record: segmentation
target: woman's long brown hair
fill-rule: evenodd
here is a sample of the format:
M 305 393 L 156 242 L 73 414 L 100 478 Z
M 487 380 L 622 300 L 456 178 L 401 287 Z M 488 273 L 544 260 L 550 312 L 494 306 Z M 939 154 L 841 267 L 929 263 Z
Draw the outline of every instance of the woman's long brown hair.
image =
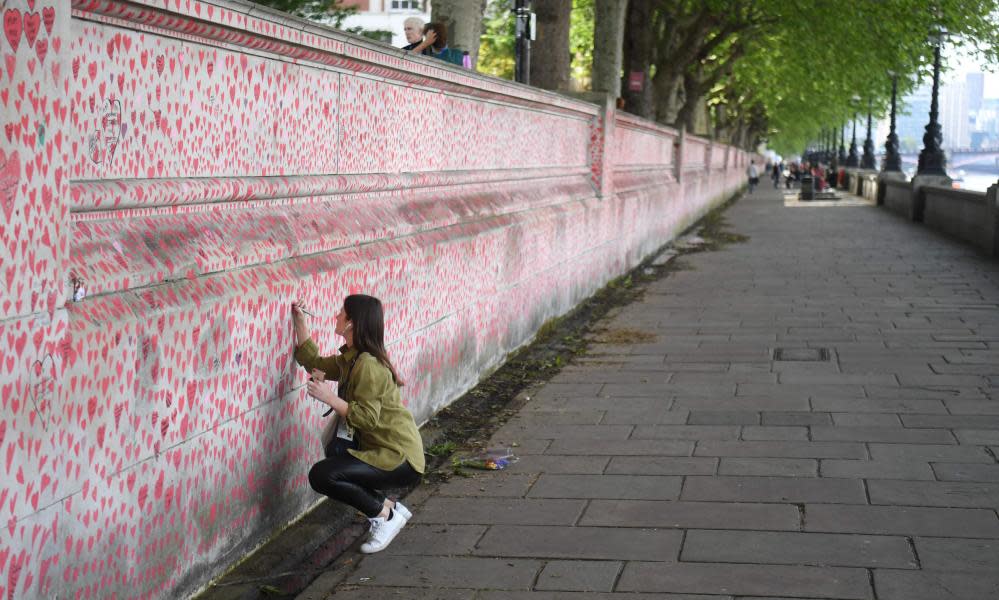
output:
M 384 317 L 382 304 L 378 298 L 361 294 L 348 295 L 344 300 L 343 308 L 352 325 L 353 345 L 359 352 L 366 352 L 372 355 L 390 371 L 396 384 L 401 387 L 404 383 L 391 363 L 384 346 Z

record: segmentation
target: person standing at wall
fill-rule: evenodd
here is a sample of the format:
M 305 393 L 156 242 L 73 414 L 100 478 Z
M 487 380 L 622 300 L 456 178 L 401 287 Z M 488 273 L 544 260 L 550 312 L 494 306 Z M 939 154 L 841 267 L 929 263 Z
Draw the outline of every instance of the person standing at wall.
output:
M 320 357 L 317 345 L 313 342 L 305 312 L 299 303 L 292 303 L 292 316 L 296 339 L 295 360 L 312 374 L 307 385 L 309 395 L 330 407 L 324 416 L 335 413 L 336 425 L 328 424 L 322 436 L 326 457 L 311 467 L 309 480 L 313 490 L 354 507 L 370 520 L 369 538 L 361 546 L 361 553 L 374 553 L 386 548 L 412 516 L 411 512 L 398 501 L 390 501 L 381 490 L 406 487 L 417 484 L 426 468 L 422 440 L 412 415 L 401 403 L 399 389 L 403 384 L 384 349 L 384 321 L 382 303 L 376 298 L 365 295 L 351 295 L 346 297 L 336 317 L 334 332 L 345 340 L 339 354 Z M 336 393 L 324 380 L 328 378 L 338 381 Z
M 422 19 L 415 17 L 409 17 L 404 22 L 404 34 L 408 44 L 401 49 L 406 50 L 414 50 L 423 40 L 423 29 L 425 25 Z

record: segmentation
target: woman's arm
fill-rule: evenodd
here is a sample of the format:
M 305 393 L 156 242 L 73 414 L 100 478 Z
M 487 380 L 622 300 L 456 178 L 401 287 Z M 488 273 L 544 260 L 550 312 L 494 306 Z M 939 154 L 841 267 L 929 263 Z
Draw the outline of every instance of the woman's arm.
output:
M 324 372 L 327 379 L 339 379 L 341 370 L 341 361 L 337 355 L 323 357 L 319 355 L 318 347 L 311 339 L 311 334 L 307 316 L 299 303 L 295 301 L 292 305 L 292 317 L 296 340 L 296 347 L 294 353 L 295 360 L 310 372 L 317 369 Z
M 427 33 L 422 41 L 415 47 L 410 51 L 414 53 L 422 54 L 424 50 L 433 44 L 436 40 L 437 36 L 435 31 L 432 30 Z
M 361 431 L 369 431 L 377 427 L 380 418 L 381 402 L 392 374 L 389 371 L 369 355 L 366 359 L 359 359 L 355 366 L 351 376 L 353 390 L 350 396 L 351 401 L 349 412 L 345 414 L 348 424 Z
M 350 411 L 350 405 L 335 394 L 330 386 L 326 382 L 316 380 L 311 378 L 307 383 L 307 388 L 309 395 L 329 406 L 342 418 L 347 418 Z

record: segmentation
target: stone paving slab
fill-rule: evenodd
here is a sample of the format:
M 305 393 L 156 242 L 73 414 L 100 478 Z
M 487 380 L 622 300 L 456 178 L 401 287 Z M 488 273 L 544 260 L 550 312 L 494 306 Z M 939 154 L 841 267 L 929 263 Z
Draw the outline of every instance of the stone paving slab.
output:
M 694 454 L 700 456 L 761 457 L 784 458 L 837 458 L 862 460 L 869 457 L 865 444 L 845 442 L 764 441 L 732 442 L 707 440 L 698 442 Z
M 871 504 L 959 507 L 999 508 L 999 484 L 994 483 L 901 481 L 872 481 L 868 482 Z
M 588 506 L 578 524 L 583 525 L 609 527 L 646 527 L 692 529 L 721 528 L 730 529 L 799 530 L 801 525 L 801 514 L 796 506 L 779 504 L 665 501 L 624 501 L 594 500 Z
M 482 557 L 412 556 L 391 556 L 381 560 L 363 560 L 348 581 L 362 585 L 402 587 L 527 590 L 532 587 L 537 574 L 544 564 L 538 560 Z
M 548 562 L 539 576 L 534 589 L 541 590 L 572 591 L 585 592 L 611 592 L 624 563 L 616 561 L 552 561 Z
M 597 527 L 519 526 L 491 527 L 478 544 L 475 553 L 486 556 L 508 556 L 549 558 L 602 559 L 674 561 L 679 553 L 683 532 L 675 530 Z
M 649 475 L 710 475 L 716 472 L 719 459 L 707 457 L 674 457 L 652 456 L 614 456 L 603 472 L 609 475 L 616 474 Z
M 867 569 L 858 568 L 794 566 L 747 564 L 694 563 L 690 562 L 668 564 L 649 562 L 631 562 L 626 565 L 617 586 L 618 591 L 651 592 L 668 589 L 675 592 L 750 595 L 792 594 L 813 598 L 840 598 L 854 600 L 869 600 L 873 598 Z
M 548 383 L 530 391 L 531 398 L 488 443 L 514 447 L 520 459 L 505 472 L 486 472 L 419 489 L 413 496 L 414 518 L 385 553 L 352 557 L 337 577 L 325 573 L 300 600 L 343 598 L 432 600 L 983 600 L 999 596 L 999 265 L 962 245 L 865 203 L 784 206 L 781 195 L 762 188 L 726 211 L 732 229 L 749 237 L 748 242 L 681 257 L 687 267 L 648 284 L 643 298 L 611 312 L 597 329 L 642 329 L 656 338 L 641 344 L 606 344 L 594 333 L 590 347 Z M 828 348 L 830 361 L 773 360 L 775 348 L 797 351 Z
M 528 498 L 588 498 L 611 499 L 676 499 L 680 492 L 683 478 L 675 476 L 621 475 L 571 475 L 546 473 L 541 476 L 531 489 Z
M 894 479 L 935 481 L 935 475 L 929 463 L 924 461 L 880 460 L 865 461 L 854 460 L 825 459 L 821 461 L 820 473 L 823 477 L 869 479 Z
M 823 504 L 806 504 L 804 508 L 804 530 L 840 533 L 861 533 L 914 536 L 950 536 L 962 538 L 999 538 L 999 520 L 993 510 L 958 508 L 931 508 L 912 506 L 859 506 Z
M 878 600 L 985 600 L 999 597 L 999 576 L 993 575 L 944 572 L 923 571 L 915 572 L 888 570 L 874 570 L 874 584 L 878 594 Z
M 868 504 L 863 481 L 847 479 L 827 479 L 776 477 L 692 476 L 685 479 L 681 499 L 691 501 L 766 502 L 794 503 L 815 502 Z
M 915 569 L 919 566 L 908 541 L 902 537 L 809 533 L 765 532 L 760 531 L 688 530 L 680 559 L 687 562 L 750 563 L 823 566 L 872 567 L 907 569 Z
M 999 540 L 940 538 L 915 538 L 914 542 L 922 567 L 927 570 L 946 571 L 971 571 L 995 574 L 999 574 Z

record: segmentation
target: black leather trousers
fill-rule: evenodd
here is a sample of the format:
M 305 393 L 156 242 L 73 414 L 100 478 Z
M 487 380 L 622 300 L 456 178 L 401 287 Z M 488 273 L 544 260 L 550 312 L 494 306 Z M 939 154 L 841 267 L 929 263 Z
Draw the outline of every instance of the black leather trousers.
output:
M 310 470 L 309 479 L 312 488 L 319 493 L 354 507 L 369 518 L 375 518 L 381 513 L 386 495 L 378 490 L 402 488 L 415 484 L 421 477 L 406 460 L 393 471 L 385 471 L 372 466 L 348 454 L 340 456 L 331 456 L 316 463 Z

